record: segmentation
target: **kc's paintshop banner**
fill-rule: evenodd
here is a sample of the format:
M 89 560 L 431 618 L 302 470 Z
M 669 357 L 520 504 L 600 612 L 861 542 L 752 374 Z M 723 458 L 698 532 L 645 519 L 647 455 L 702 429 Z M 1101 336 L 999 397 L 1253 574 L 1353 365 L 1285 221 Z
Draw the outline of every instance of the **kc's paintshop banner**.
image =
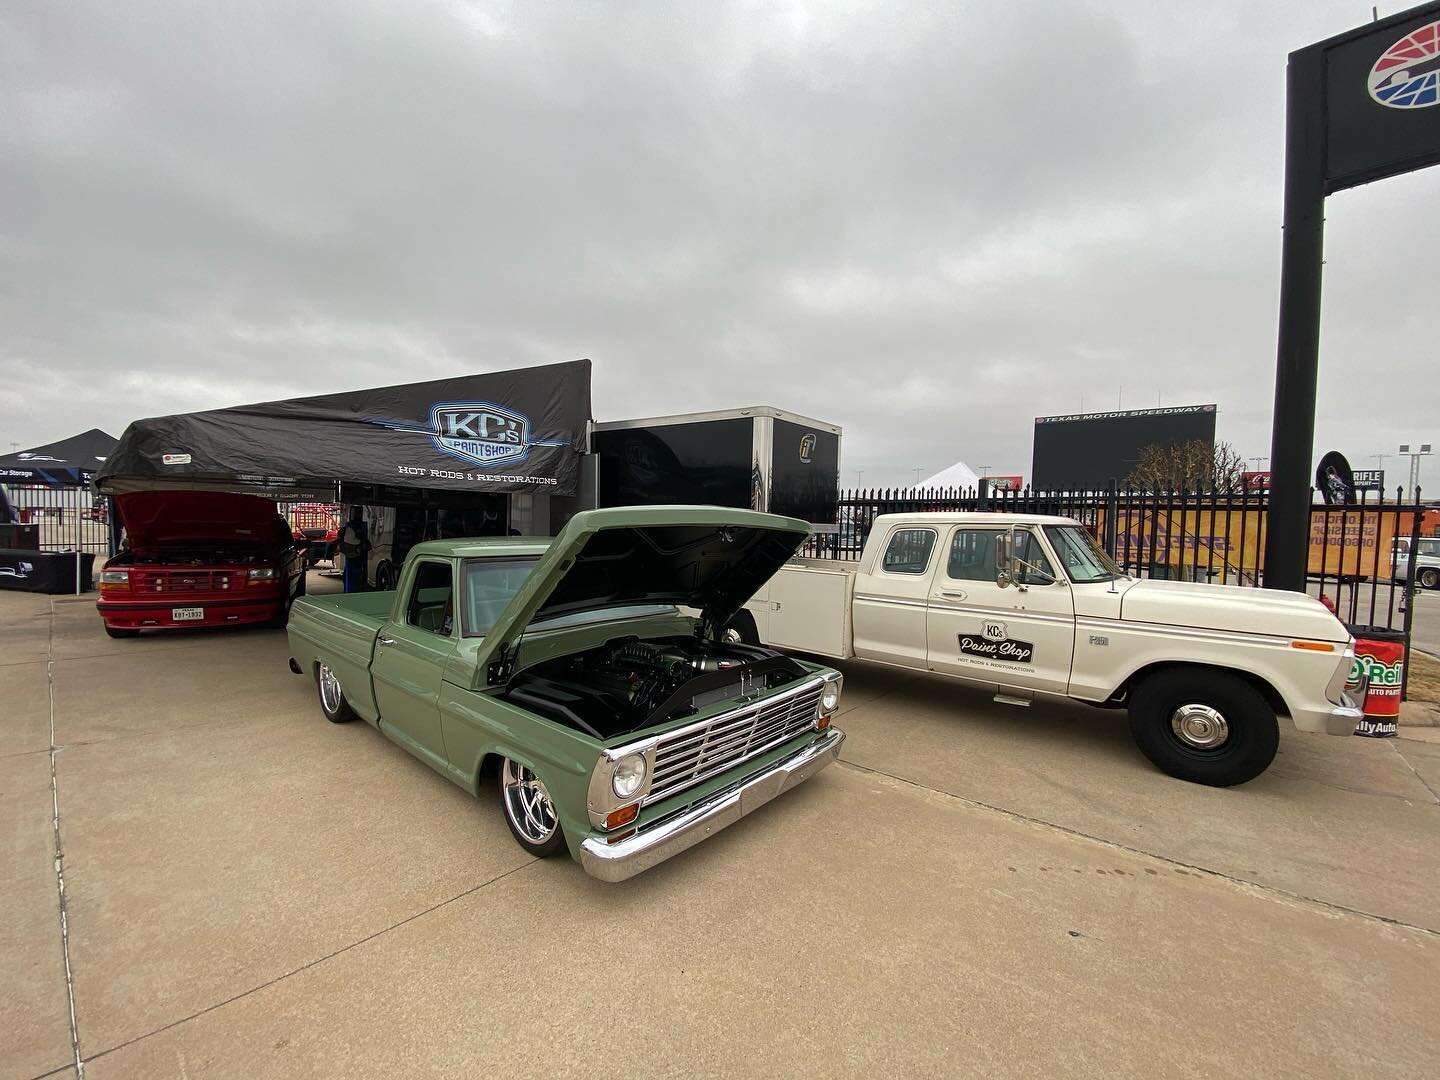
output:
M 1291 64 L 1300 63 L 1315 72 L 1302 101 L 1293 102 L 1291 107 L 1320 110 L 1324 144 L 1326 193 L 1440 163 L 1440 3 L 1427 3 L 1292 53 Z
M 147 419 L 129 425 L 95 481 L 103 492 L 166 488 L 221 488 L 283 494 L 321 490 L 337 481 L 490 493 L 527 492 L 574 495 L 578 487 L 579 463 L 591 414 L 591 361 L 580 361 Z

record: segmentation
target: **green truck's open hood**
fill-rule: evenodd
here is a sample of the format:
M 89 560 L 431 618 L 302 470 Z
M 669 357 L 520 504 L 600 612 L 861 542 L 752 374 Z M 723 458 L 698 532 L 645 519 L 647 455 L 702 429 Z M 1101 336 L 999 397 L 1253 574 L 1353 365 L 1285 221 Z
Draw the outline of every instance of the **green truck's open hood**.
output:
M 508 675 L 518 640 L 531 624 L 548 618 L 627 605 L 670 604 L 699 609 L 709 626 L 723 626 L 794 552 L 810 530 L 804 521 L 751 511 L 705 506 L 667 506 L 606 509 L 577 513 L 564 528 L 484 640 L 478 655 L 480 678 L 492 684 Z

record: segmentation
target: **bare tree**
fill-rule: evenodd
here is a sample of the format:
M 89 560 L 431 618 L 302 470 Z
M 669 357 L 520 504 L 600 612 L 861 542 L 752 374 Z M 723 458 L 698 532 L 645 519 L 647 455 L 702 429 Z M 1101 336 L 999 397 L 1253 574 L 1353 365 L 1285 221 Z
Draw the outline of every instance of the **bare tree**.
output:
M 1192 440 L 1175 444 L 1155 444 L 1142 448 L 1138 463 L 1126 479 L 1128 485 L 1150 491 L 1226 491 L 1239 489 L 1246 460 L 1228 443 L 1209 444 L 1203 440 Z

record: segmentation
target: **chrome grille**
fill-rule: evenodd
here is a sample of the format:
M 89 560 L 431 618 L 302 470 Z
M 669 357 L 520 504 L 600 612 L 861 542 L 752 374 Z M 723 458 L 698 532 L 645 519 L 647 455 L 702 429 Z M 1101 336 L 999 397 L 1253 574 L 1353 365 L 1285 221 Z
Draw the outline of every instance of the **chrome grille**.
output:
M 132 592 L 168 595 L 225 591 L 239 587 L 238 581 L 232 583 L 230 571 L 192 570 L 139 570 L 131 568 L 129 576 Z
M 662 737 L 656 745 L 653 779 L 645 803 L 657 802 L 759 755 L 799 735 L 814 724 L 823 683 L 816 680 L 792 691 L 739 710 L 722 715 L 705 724 L 684 728 Z

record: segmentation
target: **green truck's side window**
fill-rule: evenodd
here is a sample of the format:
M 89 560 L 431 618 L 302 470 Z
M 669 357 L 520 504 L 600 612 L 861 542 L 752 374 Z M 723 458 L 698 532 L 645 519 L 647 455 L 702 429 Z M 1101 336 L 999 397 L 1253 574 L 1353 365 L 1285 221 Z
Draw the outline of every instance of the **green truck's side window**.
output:
M 420 629 L 443 636 L 449 636 L 453 625 L 452 568 L 448 561 L 423 561 L 417 567 L 406 609 L 406 622 Z

